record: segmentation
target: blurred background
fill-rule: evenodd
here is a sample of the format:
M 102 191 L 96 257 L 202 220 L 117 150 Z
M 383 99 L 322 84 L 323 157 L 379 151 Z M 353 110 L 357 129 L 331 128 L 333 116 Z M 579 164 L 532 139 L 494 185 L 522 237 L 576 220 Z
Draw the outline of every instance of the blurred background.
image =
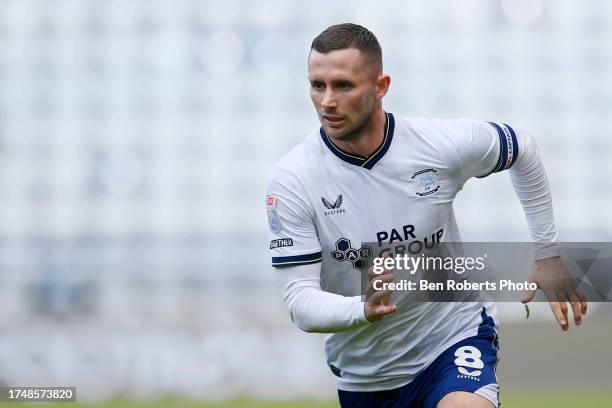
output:
M 322 336 L 302 333 L 290 323 L 270 264 L 264 201 L 266 179 L 271 165 L 319 124 L 307 93 L 306 60 L 311 40 L 328 25 L 351 21 L 370 27 L 382 43 L 385 69 L 393 78 L 384 106 L 388 111 L 409 116 L 476 118 L 503 122 L 532 131 L 538 141 L 552 185 L 558 229 L 562 241 L 608 241 L 612 240 L 612 140 L 609 123 L 612 110 L 612 3 L 605 0 L 582 2 L 567 0 L 357 1 L 135 0 L 0 0 L 0 383 L 14 385 L 76 385 L 80 400 L 105 400 L 120 396 L 132 399 L 155 399 L 165 395 L 205 401 L 242 397 L 257 399 L 335 399 L 335 383 L 324 362 Z M 554 325 L 546 305 L 536 305 L 527 324 L 520 304 L 503 304 L 501 381 L 509 392 L 542 389 L 598 392 L 612 382 L 611 353 L 604 343 L 612 334 L 609 305 L 594 305 L 583 327 L 564 336 Z M 457 218 L 466 240 L 528 241 L 528 229 L 506 173 L 469 183 L 456 201 Z

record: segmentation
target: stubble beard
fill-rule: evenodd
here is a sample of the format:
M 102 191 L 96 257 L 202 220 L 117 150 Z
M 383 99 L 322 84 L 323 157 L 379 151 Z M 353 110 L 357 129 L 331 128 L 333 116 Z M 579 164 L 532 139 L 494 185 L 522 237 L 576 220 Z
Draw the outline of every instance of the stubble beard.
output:
M 354 141 L 360 138 L 363 132 L 369 125 L 373 115 L 374 111 L 374 107 L 366 114 L 365 114 L 357 124 L 357 125 L 352 128 L 348 129 L 343 133 L 334 135 L 327 131 L 326 132 L 330 139 L 338 141 Z

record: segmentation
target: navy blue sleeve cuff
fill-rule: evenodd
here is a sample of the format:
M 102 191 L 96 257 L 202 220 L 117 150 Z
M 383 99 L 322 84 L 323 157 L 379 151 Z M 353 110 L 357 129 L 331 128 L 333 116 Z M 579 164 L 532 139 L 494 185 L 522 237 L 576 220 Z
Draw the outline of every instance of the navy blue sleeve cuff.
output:
M 309 254 L 292 256 L 272 257 L 272 267 L 280 267 L 302 265 L 316 263 L 322 261 L 322 252 L 320 251 L 318 252 Z

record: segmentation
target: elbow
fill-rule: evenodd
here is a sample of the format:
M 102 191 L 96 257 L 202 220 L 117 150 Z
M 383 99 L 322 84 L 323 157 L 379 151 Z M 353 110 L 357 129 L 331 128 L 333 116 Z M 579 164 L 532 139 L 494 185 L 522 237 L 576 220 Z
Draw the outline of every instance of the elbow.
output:
M 302 331 L 308 333 L 315 333 L 319 332 L 318 328 L 316 327 L 312 324 L 302 317 L 298 315 L 292 311 L 290 311 L 291 319 L 294 325 Z

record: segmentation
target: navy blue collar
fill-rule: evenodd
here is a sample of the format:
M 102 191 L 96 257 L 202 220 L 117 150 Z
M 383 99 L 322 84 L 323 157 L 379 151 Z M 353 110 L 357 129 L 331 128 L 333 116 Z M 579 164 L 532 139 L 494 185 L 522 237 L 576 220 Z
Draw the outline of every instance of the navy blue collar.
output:
M 320 130 L 320 134 L 325 145 L 340 159 L 348 163 L 371 170 L 374 166 L 387 152 L 392 142 L 394 131 L 394 118 L 392 114 L 385 112 L 386 116 L 386 124 L 385 128 L 384 139 L 382 143 L 374 153 L 370 157 L 366 158 L 361 157 L 350 154 L 343 151 L 333 144 L 321 126 Z

